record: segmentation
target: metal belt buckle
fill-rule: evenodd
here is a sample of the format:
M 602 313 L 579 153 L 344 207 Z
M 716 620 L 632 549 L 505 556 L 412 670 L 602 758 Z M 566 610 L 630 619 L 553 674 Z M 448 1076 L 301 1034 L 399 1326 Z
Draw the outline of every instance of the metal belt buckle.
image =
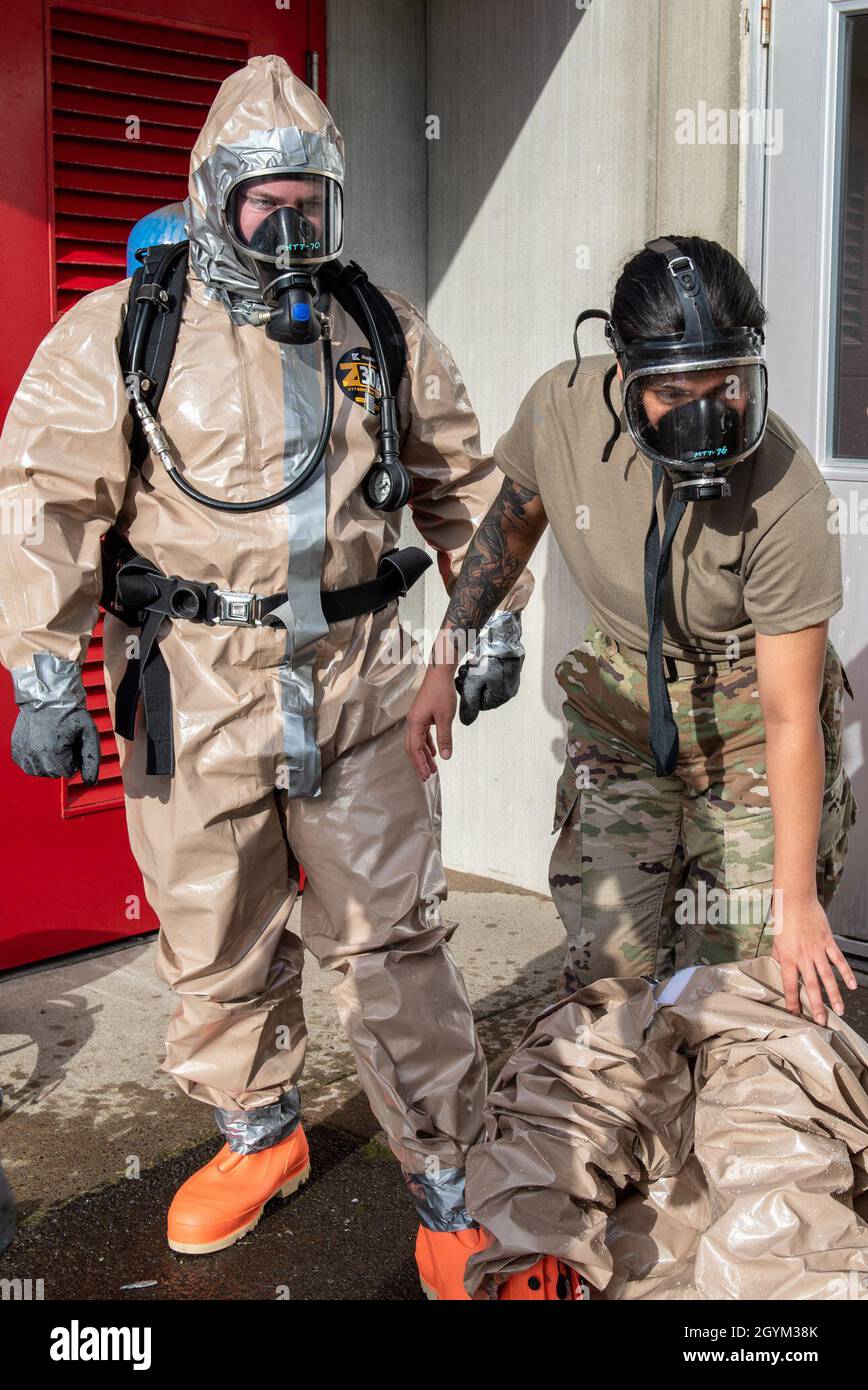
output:
M 250 592 L 224 591 L 217 590 L 218 608 L 217 622 L 232 625 L 251 627 L 261 625 L 261 596 Z

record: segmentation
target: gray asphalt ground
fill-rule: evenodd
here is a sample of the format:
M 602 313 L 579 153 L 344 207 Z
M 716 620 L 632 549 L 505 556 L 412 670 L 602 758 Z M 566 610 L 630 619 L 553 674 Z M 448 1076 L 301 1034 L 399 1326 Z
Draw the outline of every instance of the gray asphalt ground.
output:
M 413 1253 L 416 1224 L 399 1171 L 361 1091 L 329 992 L 333 979 L 308 960 L 304 992 L 310 1042 L 301 1096 L 312 1161 L 312 1180 L 288 1201 L 271 1203 L 257 1230 L 233 1248 L 212 1257 L 185 1257 L 170 1253 L 165 1242 L 165 1212 L 176 1188 L 217 1150 L 209 1107 L 187 1100 L 159 1070 L 173 998 L 154 976 L 152 939 L 0 978 L 0 1079 L 5 1097 L 0 1119 L 0 1155 L 19 1201 L 20 1225 L 14 1244 L 0 1260 L 0 1279 L 43 1280 L 44 1299 L 177 1299 L 420 1300 Z M 501 1064 L 539 1007 L 552 997 L 563 933 L 550 900 L 465 875 L 451 875 L 446 917 L 461 924 L 451 944 L 463 971 L 492 1071 Z
M 165 1211 L 177 1186 L 218 1148 L 208 1107 L 187 1100 L 158 1069 L 172 997 L 153 975 L 154 943 L 150 940 L 0 978 L 0 1078 L 6 1102 L 0 1116 L 0 1155 L 19 1199 L 20 1223 L 15 1243 L 0 1260 L 0 1279 L 42 1280 L 43 1298 L 96 1300 L 251 1299 L 413 1301 L 421 1299 L 413 1257 L 416 1223 L 397 1167 L 361 1092 L 329 993 L 332 981 L 311 960 L 306 970 L 305 999 L 311 1041 L 301 1095 L 312 1160 L 312 1180 L 291 1199 L 270 1204 L 257 1230 L 231 1249 L 209 1257 L 177 1256 L 165 1244 Z M 447 915 L 461 924 L 452 944 L 465 977 L 493 1075 L 540 1007 L 552 998 L 563 933 L 550 900 L 465 875 L 451 875 Z M 868 1035 L 868 988 L 848 997 L 847 1021 Z

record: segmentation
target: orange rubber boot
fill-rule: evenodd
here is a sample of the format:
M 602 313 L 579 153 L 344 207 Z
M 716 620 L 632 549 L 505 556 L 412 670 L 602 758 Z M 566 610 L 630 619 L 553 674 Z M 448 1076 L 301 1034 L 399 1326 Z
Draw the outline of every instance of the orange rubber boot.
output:
M 584 1301 L 589 1299 L 588 1287 L 573 1269 L 553 1256 L 543 1256 L 536 1264 L 527 1270 L 509 1277 L 498 1289 L 498 1300 L 537 1300 Z
M 454 1232 L 436 1232 L 420 1225 L 416 1243 L 416 1260 L 422 1287 L 429 1300 L 447 1301 L 471 1300 L 464 1286 L 464 1273 L 466 1264 L 471 1255 L 486 1247 L 489 1241 L 487 1234 L 479 1228 L 469 1228 Z
M 273 1146 L 249 1155 L 237 1154 L 225 1144 L 212 1160 L 190 1177 L 177 1192 L 168 1213 L 168 1242 L 171 1249 L 185 1254 L 207 1254 L 226 1248 L 255 1228 L 268 1201 L 276 1196 L 288 1197 L 307 1180 L 310 1170 L 308 1145 L 300 1124 L 288 1137 Z

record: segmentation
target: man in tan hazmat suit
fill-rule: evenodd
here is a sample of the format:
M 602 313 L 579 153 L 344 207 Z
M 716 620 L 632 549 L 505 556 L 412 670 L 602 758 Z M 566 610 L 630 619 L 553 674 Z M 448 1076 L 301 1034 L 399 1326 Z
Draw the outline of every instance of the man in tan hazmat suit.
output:
M 170 697 L 133 701 L 134 737 L 120 743 L 130 841 L 161 926 L 157 969 L 180 1000 L 168 1034 L 165 1067 L 188 1096 L 213 1106 L 226 1144 L 177 1194 L 169 1214 L 169 1244 L 192 1254 L 222 1249 L 253 1228 L 269 1198 L 294 1191 L 309 1173 L 297 1091 L 307 1043 L 300 994 L 303 942 L 290 927 L 299 862 L 307 872 L 300 935 L 322 966 L 340 971 L 336 998 L 365 1091 L 402 1167 L 422 1224 L 417 1249 L 423 1281 L 440 1297 L 461 1297 L 463 1266 L 477 1239 L 463 1200 L 464 1156 L 480 1132 L 487 1077 L 465 989 L 447 945 L 436 791 L 422 786 L 405 756 L 403 725 L 423 668 L 412 654 L 399 661 L 397 602 L 330 622 L 323 610 L 328 595 L 370 583 L 399 539 L 401 512 L 377 510 L 362 487 L 378 460 L 379 404 L 385 388 L 369 336 L 333 297 L 305 293 L 304 276 L 339 252 L 344 143 L 324 106 L 278 57 L 255 58 L 223 84 L 192 153 L 187 214 L 189 261 L 178 340 L 158 414 L 165 454 L 130 468 L 131 414 L 119 353 L 130 282 L 92 293 L 68 311 L 38 349 L 9 413 L 0 450 L 0 497 L 36 506 L 43 520 L 39 537 L 3 537 L 0 657 L 12 674 L 20 711 L 12 746 L 17 763 L 32 775 L 96 777 L 99 739 L 85 706 L 81 670 L 101 594 L 100 537 L 113 526 L 161 579 L 177 576 L 211 588 L 208 619 L 157 616 L 159 659 L 169 671 Z M 408 353 L 396 400 L 412 513 L 450 589 L 476 525 L 498 493 L 501 477 L 479 447 L 477 421 L 451 357 L 407 300 L 388 292 Z M 533 584 L 524 574 L 479 642 L 493 681 L 482 707 L 496 704 L 498 663 L 520 663 L 519 612 Z M 127 671 L 129 627 L 109 612 L 105 624 L 105 664 L 113 712 Z M 333 351 L 334 418 L 321 460 L 311 469 L 326 405 L 321 341 L 302 338 L 312 319 Z M 268 276 L 288 267 L 303 271 L 282 301 L 266 292 Z M 284 491 L 289 499 L 256 511 L 239 507 Z M 152 761 L 159 720 L 166 760 Z M 283 312 L 288 338 L 266 331 Z M 262 621 L 274 594 L 278 621 Z M 301 240 L 290 244 L 287 215 Z

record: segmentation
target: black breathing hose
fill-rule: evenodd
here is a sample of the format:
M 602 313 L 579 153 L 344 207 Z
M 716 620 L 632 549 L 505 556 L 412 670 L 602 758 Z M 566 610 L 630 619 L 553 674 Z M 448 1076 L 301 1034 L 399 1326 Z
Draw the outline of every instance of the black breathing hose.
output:
M 253 502 L 230 502 L 207 495 L 192 485 L 177 469 L 166 437 L 144 398 L 142 384 L 146 374 L 139 369 L 139 358 L 146 328 L 153 312 L 153 303 L 147 302 L 139 315 L 133 334 L 130 355 L 130 370 L 127 379 L 133 406 L 149 448 L 160 460 L 173 483 L 187 496 L 201 504 L 216 510 L 234 513 L 251 513 L 269 509 L 289 500 L 304 486 L 316 470 L 324 457 L 331 435 L 334 413 L 333 363 L 330 332 L 327 322 L 323 326 L 322 341 L 325 396 L 322 426 L 317 444 L 301 470 L 291 483 L 276 493 Z

